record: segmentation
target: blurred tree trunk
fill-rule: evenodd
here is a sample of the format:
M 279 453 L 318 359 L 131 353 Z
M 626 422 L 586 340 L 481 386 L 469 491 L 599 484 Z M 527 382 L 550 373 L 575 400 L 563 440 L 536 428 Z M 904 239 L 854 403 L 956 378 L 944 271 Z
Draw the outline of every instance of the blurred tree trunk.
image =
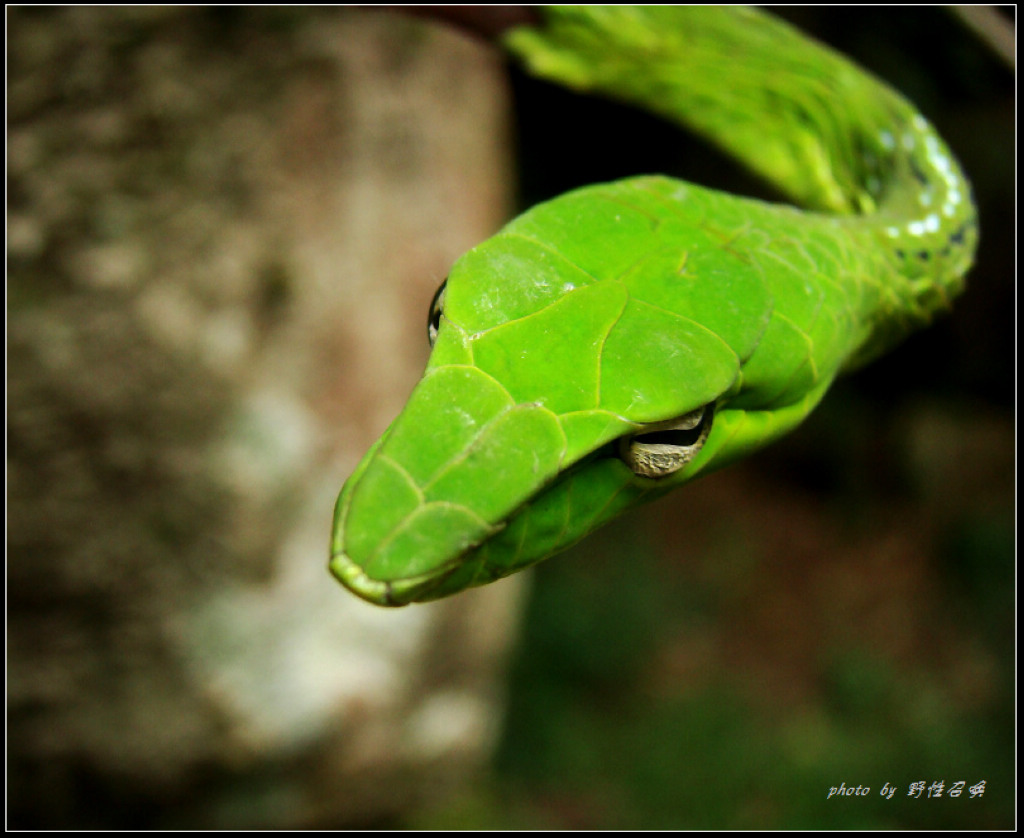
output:
M 8 797 L 11 827 L 319 827 L 384 824 L 415 801 L 454 786 L 489 754 L 501 708 L 501 665 L 517 616 L 518 579 L 439 603 L 387 612 L 362 603 L 334 584 L 325 568 L 335 493 L 364 450 L 394 416 L 423 369 L 427 303 L 455 257 L 496 229 L 508 209 L 507 97 L 496 53 L 436 26 L 367 10 L 24 8 L 9 9 Z

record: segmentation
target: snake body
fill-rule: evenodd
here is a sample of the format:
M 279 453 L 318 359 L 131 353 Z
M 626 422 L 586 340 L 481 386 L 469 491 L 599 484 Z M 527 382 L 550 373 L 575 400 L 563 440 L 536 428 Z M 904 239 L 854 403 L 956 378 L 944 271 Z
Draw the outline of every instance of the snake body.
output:
M 764 12 L 738 7 L 546 7 L 541 25 L 517 28 L 505 37 L 505 47 L 538 76 L 642 106 L 712 139 L 804 208 L 740 198 L 656 174 L 586 187 L 534 207 L 456 262 L 434 304 L 431 329 L 433 348 L 424 376 L 401 413 L 347 480 L 336 505 L 330 569 L 343 584 L 365 600 L 388 606 L 439 598 L 519 571 L 570 546 L 620 513 L 750 453 L 794 428 L 815 407 L 837 375 L 877 357 L 913 330 L 924 326 L 960 292 L 977 244 L 977 223 L 968 183 L 943 141 L 910 103 L 868 73 Z

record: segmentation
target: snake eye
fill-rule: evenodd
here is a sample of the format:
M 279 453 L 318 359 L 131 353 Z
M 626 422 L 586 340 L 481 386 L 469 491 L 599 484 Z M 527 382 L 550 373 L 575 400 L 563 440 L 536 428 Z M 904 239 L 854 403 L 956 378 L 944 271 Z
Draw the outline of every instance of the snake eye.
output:
M 447 278 L 440 285 L 433 298 L 430 306 L 428 320 L 428 342 L 431 347 L 434 345 L 440 325 L 440 319 L 443 310 Z
M 713 404 L 708 404 L 669 422 L 659 424 L 646 431 L 622 438 L 619 443 L 618 455 L 636 475 L 654 479 L 666 477 L 678 471 L 695 457 L 703 446 L 711 429 L 714 409 Z

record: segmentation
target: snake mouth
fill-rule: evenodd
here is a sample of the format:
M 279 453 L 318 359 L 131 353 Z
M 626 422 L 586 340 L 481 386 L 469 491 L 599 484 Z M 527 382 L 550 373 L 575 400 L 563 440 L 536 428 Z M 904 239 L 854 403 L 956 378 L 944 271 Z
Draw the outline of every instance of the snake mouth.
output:
M 352 551 L 346 537 L 351 501 L 365 470 L 359 468 L 338 498 L 334 545 L 329 562 L 330 571 L 344 587 L 368 603 L 385 607 L 396 607 L 439 599 L 508 576 L 573 545 L 595 527 L 647 496 L 667 490 L 662 482 L 634 473 L 619 455 L 620 440 L 615 438 L 599 446 L 561 472 L 557 473 L 520 498 L 519 503 L 506 511 L 502 522 L 459 534 L 458 519 L 445 518 L 443 532 L 457 535 L 456 549 L 440 553 L 438 563 L 421 561 L 414 571 L 408 558 L 416 552 L 393 551 L 405 566 L 406 573 L 392 573 L 386 565 L 382 568 L 374 555 L 361 560 L 359 551 Z M 419 518 L 428 521 L 431 508 L 449 506 L 435 502 L 415 507 L 402 524 L 388 533 L 379 550 L 387 551 L 394 540 L 414 531 Z M 435 547 L 440 530 L 430 529 L 431 538 L 409 542 L 424 549 Z M 577 488 L 581 481 L 591 486 L 585 495 Z M 575 524 L 570 522 L 570 509 L 575 513 Z
M 448 571 L 435 571 L 414 576 L 387 581 L 371 578 L 363 568 L 343 552 L 337 552 L 332 555 L 329 564 L 330 571 L 347 589 L 365 601 L 375 605 L 387 607 L 400 607 L 425 598 L 432 590 L 445 581 L 459 568 L 456 564 Z

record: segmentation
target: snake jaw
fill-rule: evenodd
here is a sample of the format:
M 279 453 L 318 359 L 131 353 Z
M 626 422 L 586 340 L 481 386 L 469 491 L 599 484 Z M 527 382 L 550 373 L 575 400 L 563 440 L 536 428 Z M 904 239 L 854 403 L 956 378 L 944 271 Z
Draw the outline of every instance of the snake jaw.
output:
M 425 598 L 431 590 L 440 585 L 459 568 L 453 567 L 446 572 L 432 572 L 416 576 L 385 581 L 372 578 L 355 562 L 342 551 L 332 555 L 329 564 L 330 571 L 347 589 L 365 601 L 375 605 L 387 607 L 400 607 Z

